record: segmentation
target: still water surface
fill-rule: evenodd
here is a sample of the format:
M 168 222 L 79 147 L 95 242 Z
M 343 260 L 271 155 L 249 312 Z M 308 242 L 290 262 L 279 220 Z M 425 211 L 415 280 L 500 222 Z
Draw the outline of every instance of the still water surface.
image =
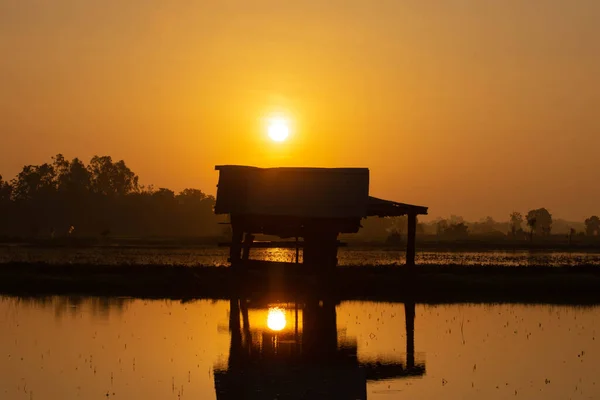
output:
M 44 248 L 9 246 L 0 247 L 0 263 L 15 262 L 40 262 L 60 264 L 71 263 L 91 264 L 170 265 L 178 265 L 195 266 L 199 265 L 214 266 L 227 265 L 228 249 L 221 247 L 173 248 L 148 248 L 106 247 L 74 248 Z M 418 251 L 416 259 L 417 264 L 484 265 L 522 266 L 535 265 L 561 266 L 566 265 L 600 265 L 600 253 L 533 251 L 492 251 L 476 252 Z M 371 248 L 340 248 L 338 255 L 339 265 L 380 265 L 403 264 L 405 259 L 405 251 Z M 270 261 L 291 262 L 295 260 L 295 249 L 274 249 L 256 248 L 251 251 L 251 258 Z M 300 263 L 303 255 L 300 251 Z
M 300 307 L 296 315 L 295 306 L 239 303 L 246 312 L 238 313 L 238 302 L 206 300 L 182 303 L 176 301 L 57 297 L 36 300 L 0 296 L 0 399 L 200 399 L 263 398 L 273 390 L 312 393 L 309 397 L 367 399 L 569 399 L 600 399 L 600 308 L 541 305 L 415 305 L 362 302 L 345 302 L 331 306 L 321 303 Z M 414 332 L 406 327 L 409 317 L 414 310 Z

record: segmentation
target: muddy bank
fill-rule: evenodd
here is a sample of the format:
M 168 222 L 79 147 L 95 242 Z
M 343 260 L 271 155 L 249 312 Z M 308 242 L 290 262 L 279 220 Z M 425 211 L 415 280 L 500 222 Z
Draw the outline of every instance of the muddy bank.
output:
M 348 300 L 360 299 L 389 302 L 404 301 L 430 303 L 471 302 L 513 302 L 575 304 L 600 304 L 600 268 L 596 266 L 538 267 L 453 266 L 433 265 L 409 267 L 381 266 L 340 267 L 327 278 L 309 273 L 302 265 L 278 264 L 256 267 L 246 273 L 236 273 L 229 267 L 200 267 L 144 265 L 53 265 L 41 263 L 0 263 L 0 293 L 16 295 L 63 295 L 122 296 L 152 298 L 190 299 L 201 298 L 224 299 L 235 297 L 265 295 L 277 300 L 314 296 Z

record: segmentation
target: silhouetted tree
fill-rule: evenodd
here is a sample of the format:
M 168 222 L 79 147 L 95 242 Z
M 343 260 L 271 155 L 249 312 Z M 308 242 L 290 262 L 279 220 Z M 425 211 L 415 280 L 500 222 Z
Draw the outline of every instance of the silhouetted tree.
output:
M 388 232 L 397 234 L 401 236 L 402 236 L 407 232 L 408 228 L 408 218 L 405 214 L 404 216 L 392 217 L 390 218 L 391 224 L 392 225 L 388 228 Z
M 24 166 L 22 170 L 12 182 L 12 188 L 14 199 L 22 201 L 30 201 L 42 197 L 47 197 L 56 191 L 55 171 L 52 165 L 46 163 L 39 166 L 30 165 Z
M 463 239 L 467 237 L 468 235 L 468 227 L 465 222 L 460 222 L 458 223 L 453 223 L 449 225 L 444 234 L 446 237 L 454 239 Z
M 369 217 L 361 220 L 361 228 L 358 233 L 358 235 L 362 240 L 366 240 L 382 242 L 386 240 L 389 235 L 393 225 L 393 219 L 389 218 Z
M 88 170 L 90 174 L 91 190 L 95 193 L 110 196 L 116 195 L 123 196 L 139 190 L 138 182 L 139 178 L 128 168 L 123 160 L 113 163 L 111 156 L 94 156 L 91 160 L 88 166 Z
M 530 211 L 526 217 L 528 227 L 529 225 L 530 231 L 530 240 L 533 240 L 533 236 L 536 229 L 537 223 L 537 219 L 535 213 L 536 212 Z
M 585 222 L 586 231 L 586 235 L 591 236 L 595 236 L 600 235 L 600 218 L 595 215 L 591 217 L 586 219 Z
M 435 224 L 436 226 L 436 232 L 437 236 L 441 236 L 445 233 L 448 228 L 449 225 L 447 220 L 441 218 L 437 220 Z
M 529 211 L 526 218 L 527 222 L 531 229 L 531 234 L 533 237 L 533 232 L 534 232 L 543 236 L 547 236 L 550 235 L 552 226 L 552 216 L 545 207 L 538 209 Z
M 464 218 L 461 216 L 454 215 L 450 215 L 449 219 L 448 220 L 449 225 L 455 225 L 464 224 L 465 222 Z
M 4 181 L 2 175 L 0 175 L 0 205 L 4 205 L 9 204 L 10 201 L 12 196 L 12 187 L 9 183 Z
M 491 216 L 488 216 L 475 223 L 468 224 L 464 223 L 469 227 L 469 232 L 476 234 L 483 234 L 489 236 L 493 234 L 500 236 L 504 236 L 505 229 L 502 224 L 495 221 Z
M 195 189 L 186 189 L 177 195 L 169 189 L 140 188 L 137 175 L 127 167 L 124 161 L 113 162 L 110 156 L 94 156 L 87 167 L 80 159 L 67 160 L 61 153 L 52 158 L 52 163 L 25 166 L 9 185 L 0 177 L 0 234 L 21 235 L 36 235 L 43 232 L 49 237 L 74 236 L 75 231 L 79 237 L 92 235 L 105 237 L 112 236 L 146 236 L 151 235 L 174 236 L 219 236 L 222 227 L 217 224 L 225 218 L 214 215 L 215 198 Z
M 397 217 L 390 217 L 391 225 L 387 230 L 389 234 L 385 242 L 390 245 L 396 245 L 402 243 L 405 235 L 408 229 L 408 216 L 399 216 Z
M 448 220 L 440 218 L 436 222 L 436 234 L 440 237 L 452 239 L 462 239 L 468 237 L 468 227 L 463 218 L 452 214 Z
M 544 236 L 549 236 L 551 232 L 552 228 L 552 216 L 545 208 L 541 208 L 537 210 L 537 223 L 538 227 L 541 231 Z
M 8 234 L 11 223 L 10 219 L 13 214 L 11 196 L 12 198 L 12 188 L 9 183 L 4 181 L 0 174 L 0 235 Z
M 82 162 L 77 158 L 75 158 L 70 162 L 64 158 L 61 154 L 54 157 L 54 169 L 56 173 L 57 184 L 57 188 L 60 192 L 75 193 L 80 194 L 88 192 L 90 190 L 91 174 Z
M 512 237 L 516 236 L 517 232 L 522 229 L 523 217 L 521 213 L 515 211 L 510 214 L 510 223 L 509 221 Z

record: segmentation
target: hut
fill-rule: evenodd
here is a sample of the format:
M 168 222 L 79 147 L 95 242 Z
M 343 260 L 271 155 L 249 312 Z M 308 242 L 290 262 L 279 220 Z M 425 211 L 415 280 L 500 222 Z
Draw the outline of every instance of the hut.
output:
M 230 244 L 230 262 L 235 265 L 249 258 L 249 252 L 256 234 L 272 235 L 282 238 L 302 238 L 304 264 L 326 268 L 337 265 L 338 235 L 342 233 L 357 233 L 361 226 L 361 219 L 371 216 L 408 216 L 408 232 L 406 258 L 406 265 L 414 265 L 417 215 L 427 214 L 427 207 L 389 201 L 369 196 L 369 170 L 365 168 L 263 168 L 233 165 L 223 165 L 214 167 L 219 173 L 215 210 L 215 214 L 229 214 L 233 239 Z

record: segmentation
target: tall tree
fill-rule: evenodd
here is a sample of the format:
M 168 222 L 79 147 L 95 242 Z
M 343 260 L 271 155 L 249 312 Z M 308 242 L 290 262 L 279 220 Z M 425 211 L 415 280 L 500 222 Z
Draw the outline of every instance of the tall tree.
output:
M 588 218 L 585 220 L 586 234 L 586 235 L 591 236 L 595 236 L 600 235 L 600 218 L 595 215 Z
M 510 214 L 510 226 L 511 232 L 513 236 L 516 236 L 516 233 L 522 229 L 523 217 L 521 213 L 515 211 Z
M 446 219 L 440 218 L 435 222 L 436 230 L 436 234 L 437 236 L 441 236 L 445 233 L 449 226 L 448 222 Z
M 9 183 L 4 181 L 2 175 L 0 175 L 0 205 L 3 204 L 7 204 L 10 202 L 12 193 L 12 187 Z
M 550 235 L 552 227 L 552 216 L 547 209 L 543 208 L 539 208 L 541 209 L 530 210 L 526 217 L 527 223 L 531 229 L 531 236 L 534 232 L 539 235 L 546 236 Z
M 401 238 L 407 232 L 408 228 L 408 216 L 404 215 L 405 216 L 390 217 L 391 225 L 388 229 L 388 233 L 399 235 Z
M 56 183 L 55 179 L 56 175 L 53 166 L 46 163 L 39 166 L 31 165 L 24 166 L 22 170 L 12 182 L 13 192 L 15 199 L 20 200 L 31 200 L 49 196 L 52 193 L 56 191 Z
M 57 188 L 60 192 L 77 193 L 85 193 L 89 191 L 90 187 L 90 173 L 82 161 L 77 158 L 75 158 L 71 161 L 66 160 L 62 154 L 59 154 L 53 158 L 53 166 L 56 174 Z
M 542 235 L 549 236 L 551 232 L 552 228 L 552 222 L 553 224 L 552 216 L 547 209 L 541 208 L 535 211 L 538 213 L 536 214 L 538 227 L 541 231 Z
M 91 188 L 94 193 L 110 196 L 120 196 L 139 191 L 138 176 L 128 168 L 123 160 L 113 163 L 111 156 L 94 156 L 91 160 L 88 166 L 88 170 L 90 174 L 90 180 Z
M 526 217 L 527 225 L 529 226 L 530 232 L 530 240 L 533 240 L 533 235 L 537 228 L 537 218 L 534 210 L 531 211 L 529 211 Z

